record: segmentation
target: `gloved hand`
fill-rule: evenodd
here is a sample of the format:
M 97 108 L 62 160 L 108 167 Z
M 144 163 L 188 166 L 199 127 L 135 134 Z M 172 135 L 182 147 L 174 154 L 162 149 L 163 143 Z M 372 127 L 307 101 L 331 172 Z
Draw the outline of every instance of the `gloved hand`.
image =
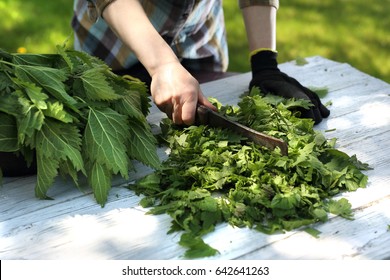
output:
M 331 112 L 322 104 L 318 95 L 309 89 L 303 86 L 295 79 L 290 77 L 278 69 L 277 64 L 277 52 L 269 50 L 261 50 L 251 56 L 252 79 L 248 88 L 257 87 L 265 94 L 271 93 L 277 95 L 287 98 L 305 99 L 310 101 L 313 105 L 310 109 L 298 108 L 301 113 L 301 117 L 314 119 L 315 124 L 321 123 L 322 119 L 328 117 Z

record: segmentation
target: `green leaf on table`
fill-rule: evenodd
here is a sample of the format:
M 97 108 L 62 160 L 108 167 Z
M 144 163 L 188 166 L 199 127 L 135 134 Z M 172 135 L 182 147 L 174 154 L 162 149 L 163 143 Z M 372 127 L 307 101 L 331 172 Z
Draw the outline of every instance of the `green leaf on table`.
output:
M 67 112 L 64 108 L 63 104 L 59 102 L 47 102 L 47 107 L 43 112 L 46 117 L 50 117 L 59 121 L 66 123 L 72 123 L 74 119 L 72 115 Z
M 128 178 L 129 162 L 127 152 L 126 144 L 130 138 L 129 127 L 126 117 L 109 108 L 98 109 L 96 108 L 90 108 L 89 111 L 87 125 L 84 132 L 84 137 L 83 148 L 88 160 L 93 163 L 97 162 L 99 165 L 104 165 L 115 174 L 120 172 L 122 176 Z
M 141 99 L 138 92 L 133 91 L 129 90 L 125 90 L 125 95 L 114 104 L 114 109 L 118 112 L 124 115 L 126 115 L 130 118 L 133 118 L 144 123 L 145 117 L 141 109 Z
M 56 49 L 58 54 L 60 55 L 66 64 L 70 71 L 71 72 L 73 72 L 74 68 L 74 65 L 72 60 L 68 53 L 64 47 L 60 46 L 57 45 Z
M 319 238 L 321 233 L 322 232 L 316 229 L 311 227 L 308 227 L 304 229 L 305 232 L 309 234 L 315 238 Z
M 6 72 L 2 72 L 0 67 L 0 95 L 5 94 L 3 93 L 8 93 L 8 94 L 12 92 L 14 88 L 14 84 L 12 80 L 9 75 L 6 74 Z M 0 66 L 1 68 L 1 64 Z
M 23 144 L 27 143 L 31 144 L 36 132 L 40 130 L 45 121 L 45 117 L 42 110 L 38 108 L 21 92 L 18 91 L 14 93 L 19 95 L 18 101 L 22 108 L 22 112 L 18 115 L 17 120 L 18 136 L 19 142 Z
M 28 82 L 22 81 L 18 79 L 14 78 L 14 83 L 18 85 L 20 89 L 24 91 L 34 106 L 39 110 L 43 110 L 47 108 L 46 100 L 48 99 L 48 95 L 42 92 L 42 88 L 35 85 L 35 84 Z
M 121 95 L 116 94 L 114 90 L 110 86 L 100 68 L 92 68 L 84 71 L 81 77 L 84 87 L 87 98 L 91 100 L 106 100 L 104 101 L 113 100 L 121 99 Z
M 149 129 L 138 121 L 131 119 L 129 121 L 128 127 L 130 134 L 128 145 L 129 154 L 134 156 L 134 158 L 145 164 L 157 169 L 160 168 L 161 164 L 160 160 L 156 152 L 156 140 L 154 136 Z
M 20 94 L 21 92 L 20 91 L 16 92 L 14 91 L 11 93 L 0 94 L 0 100 L 1 98 L 0 107 L 0 111 L 13 116 L 18 117 L 22 114 L 22 107 L 19 101 Z
M 316 93 L 320 98 L 324 98 L 329 93 L 329 89 L 326 87 L 310 87 L 309 89 Z
M 84 164 L 80 150 L 81 150 L 81 136 L 77 127 L 72 125 L 66 124 L 55 120 L 47 119 L 41 130 L 36 133 L 36 147 L 37 157 L 38 173 L 36 193 L 40 198 L 45 197 L 47 190 L 49 189 L 58 173 L 58 169 L 61 162 L 68 162 L 72 164 L 73 170 L 77 171 L 81 171 L 85 174 Z
M 353 220 L 353 217 L 352 206 L 346 198 L 342 198 L 338 200 L 335 200 L 332 199 L 327 202 L 326 206 L 329 212 L 335 215 L 341 216 L 342 217 L 346 219 Z
M 194 234 L 188 233 L 183 233 L 180 239 L 179 244 L 187 249 L 184 256 L 191 259 L 196 258 L 209 257 L 218 254 L 218 250 L 215 249 L 211 247 L 203 241 L 201 237 L 193 235 Z
M 0 112 L 0 150 L 2 152 L 13 152 L 18 150 L 19 148 L 17 134 L 16 125 L 16 121 L 14 117 L 10 115 Z
M 62 102 L 69 107 L 75 111 L 77 111 L 76 105 L 77 101 L 67 93 L 64 82 L 67 78 L 67 73 L 65 70 L 52 68 L 41 66 L 19 65 L 15 65 L 15 73 L 17 77 L 21 80 L 28 82 L 34 83 L 39 86 L 58 100 Z
M 89 180 L 89 184 L 92 186 L 93 192 L 97 202 L 103 207 L 106 203 L 109 191 L 111 188 L 111 173 L 109 169 L 104 165 L 106 164 L 101 164 L 97 162 L 95 162 L 92 167 L 88 178 Z
M 35 193 L 36 197 L 43 199 L 47 199 L 47 192 L 54 182 L 55 177 L 58 175 L 59 160 L 46 154 L 42 149 L 37 149 L 36 153 L 37 165 L 37 181 L 35 189 Z
M 28 53 L 24 54 L 14 54 L 13 57 L 13 63 L 17 65 L 22 65 L 37 66 L 41 67 L 42 66 L 52 68 L 56 63 L 57 60 L 58 62 L 59 55 L 55 54 L 35 54 Z
M 37 133 L 36 148 L 48 157 L 52 157 L 62 161 L 68 160 L 69 159 L 77 171 L 84 171 L 84 166 L 81 153 L 81 136 L 77 127 L 72 125 L 67 124 L 56 121 L 57 120 L 46 119 L 45 123 L 40 131 Z
M 301 66 L 305 65 L 309 63 L 305 58 L 301 57 L 297 57 L 295 61 L 296 65 Z

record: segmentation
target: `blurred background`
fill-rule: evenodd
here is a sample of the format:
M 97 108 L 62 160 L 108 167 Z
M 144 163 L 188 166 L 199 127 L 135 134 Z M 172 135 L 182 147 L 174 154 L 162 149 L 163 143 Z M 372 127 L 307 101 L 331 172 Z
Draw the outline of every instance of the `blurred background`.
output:
M 279 63 L 317 55 L 340 62 L 345 62 L 366 73 L 390 83 L 390 0 L 320 0 L 289 0 L 280 2 L 277 23 L 277 47 L 279 54 Z M 0 48 L 10 52 L 49 53 L 55 52 L 55 46 L 69 40 L 68 45 L 72 46 L 73 37 L 70 25 L 72 14 L 73 0 L 0 0 Z M 228 37 L 230 60 L 229 71 L 246 72 L 250 70 L 248 62 L 248 48 L 245 37 L 245 31 L 240 11 L 236 0 L 224 0 L 225 19 Z

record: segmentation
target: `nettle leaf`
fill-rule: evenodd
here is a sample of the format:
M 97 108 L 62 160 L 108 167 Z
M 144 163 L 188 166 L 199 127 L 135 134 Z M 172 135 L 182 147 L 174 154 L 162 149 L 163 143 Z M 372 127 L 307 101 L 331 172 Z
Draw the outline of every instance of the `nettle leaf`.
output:
M 13 56 L 13 55 L 0 48 L 0 58 L 5 60 L 6 61 L 10 62 L 12 60 Z
M 219 252 L 215 249 L 211 247 L 203 241 L 201 237 L 197 236 L 192 235 L 194 234 L 189 233 L 185 233 L 181 235 L 181 237 L 179 243 L 182 247 L 188 248 L 184 256 L 191 259 L 195 258 L 208 257 L 212 256 L 218 253 Z
M 31 54 L 27 53 L 25 54 L 17 54 L 13 55 L 13 63 L 19 65 L 24 65 L 37 66 L 42 67 L 40 66 L 48 67 L 52 68 L 56 63 L 57 60 L 58 62 L 59 56 L 56 54 Z
M 22 107 L 19 102 L 20 91 L 15 92 L 14 90 L 12 93 L 10 93 L 0 94 L 0 100 L 1 98 L 0 107 L 0 112 L 3 112 L 10 115 L 17 117 L 22 113 Z
M 82 156 L 80 151 L 81 149 L 81 136 L 77 127 L 72 125 L 62 123 L 55 120 L 46 119 L 45 123 L 40 131 L 36 134 L 36 149 L 42 152 L 41 153 L 58 160 L 65 161 L 69 159 L 73 166 L 75 170 L 80 171 L 84 171 L 84 166 Z
M 58 175 L 59 159 L 51 157 L 44 153 L 43 149 L 36 149 L 37 169 L 37 181 L 35 189 L 35 195 L 39 198 L 43 199 L 47 199 L 47 192 L 54 182 L 55 177 Z
M 72 123 L 74 120 L 73 116 L 67 112 L 64 108 L 63 104 L 59 102 L 53 102 L 55 103 L 49 102 L 47 102 L 47 107 L 43 112 L 46 117 L 50 117 L 59 121 L 66 123 Z
M 64 47 L 60 46 L 57 45 L 56 49 L 58 54 L 60 55 L 66 64 L 70 71 L 71 72 L 73 72 L 74 68 L 74 66 L 73 62 L 71 58 Z
M 300 200 L 300 196 L 298 194 L 290 193 L 288 194 L 278 194 L 274 196 L 271 203 L 271 207 L 278 209 L 288 210 L 295 209 L 295 207 L 299 205 Z
M 67 78 L 67 74 L 66 70 L 52 68 L 41 66 L 19 65 L 15 65 L 15 73 L 18 78 L 24 81 L 34 83 L 49 93 L 55 98 L 62 102 L 74 110 L 77 111 L 76 105 L 77 101 L 67 93 L 64 82 Z
M 39 131 L 44 123 L 45 117 L 42 111 L 35 106 L 30 100 L 24 97 L 22 93 L 19 93 L 19 97 L 18 99 L 19 103 L 22 107 L 22 113 L 17 116 L 18 139 L 20 143 L 30 143 L 31 139 L 34 138 L 36 132 Z
M 319 238 L 321 233 L 322 232 L 316 229 L 311 227 L 308 227 L 303 230 L 315 238 Z
M 161 163 L 156 151 L 156 139 L 146 125 L 141 124 L 140 122 L 132 119 L 130 119 L 128 126 L 129 131 L 128 152 L 131 155 L 136 159 L 144 163 L 145 164 L 157 169 L 161 167 Z
M 125 95 L 114 104 L 114 109 L 118 112 L 124 115 L 126 115 L 130 118 L 133 118 L 144 123 L 145 117 L 141 109 L 141 101 L 140 97 L 138 93 L 134 91 L 124 91 Z
M 12 80 L 9 75 L 7 75 L 5 71 L 1 71 L 1 63 L 0 66 L 0 95 L 3 93 L 9 93 L 13 91 L 14 85 L 13 81 Z
M 99 164 L 98 162 L 95 162 L 92 167 L 89 174 L 89 183 L 92 187 L 94 195 L 98 203 L 103 207 L 106 203 L 109 191 L 111 188 L 111 174 L 112 174 L 108 168 L 103 164 Z
M 43 110 L 47 108 L 46 100 L 47 100 L 49 96 L 42 92 L 42 88 L 39 87 L 32 83 L 22 81 L 18 79 L 14 79 L 15 84 L 17 84 L 26 94 L 30 100 L 35 106 L 38 110 Z
M 10 115 L 3 113 L 0 112 L 0 121 L 1 119 L 0 126 L 0 151 L 5 152 L 13 152 L 18 150 L 19 148 L 17 134 L 16 125 L 16 121 L 14 117 Z
M 85 71 L 80 77 L 83 83 L 85 91 L 86 96 L 91 100 L 116 100 L 121 98 L 121 95 L 116 94 L 114 90 L 110 86 L 106 79 L 105 74 L 101 73 L 101 69 L 97 68 L 93 68 Z
M 133 92 L 132 96 L 134 96 L 134 93 L 138 93 L 137 95 L 140 100 L 140 107 L 139 107 L 144 116 L 148 115 L 149 114 L 149 110 L 151 106 L 150 101 L 150 95 L 148 92 L 148 87 L 142 82 L 129 76 L 124 75 L 124 76 L 120 77 L 126 82 L 126 87 L 124 84 L 123 87 L 128 88 L 128 89 L 132 94 Z M 115 83 L 119 83 L 118 82 L 114 80 Z M 138 108 L 138 103 L 137 106 Z
M 80 150 L 81 146 L 81 137 L 77 127 L 59 122 L 54 120 L 47 119 L 41 130 L 36 133 L 37 174 L 37 178 L 36 195 L 41 198 L 46 198 L 47 191 L 53 183 L 55 178 L 58 174 L 60 165 L 66 162 L 72 164 L 72 169 L 70 172 L 68 164 L 66 167 L 65 173 L 69 173 L 74 176 L 74 172 L 82 171 L 85 175 L 84 165 Z
M 119 173 L 126 178 L 128 177 L 129 164 L 127 154 L 126 144 L 131 136 L 129 132 L 129 125 L 126 117 L 109 108 L 100 109 L 90 108 L 88 118 L 87 125 L 84 132 L 84 136 L 83 149 L 84 149 L 88 160 L 94 163 L 96 162 L 101 165 L 104 165 L 115 174 Z
M 353 217 L 352 206 L 347 199 L 343 198 L 342 198 L 338 200 L 335 200 L 332 199 L 327 202 L 326 206 L 329 212 L 335 215 L 337 215 L 350 220 L 353 220 Z

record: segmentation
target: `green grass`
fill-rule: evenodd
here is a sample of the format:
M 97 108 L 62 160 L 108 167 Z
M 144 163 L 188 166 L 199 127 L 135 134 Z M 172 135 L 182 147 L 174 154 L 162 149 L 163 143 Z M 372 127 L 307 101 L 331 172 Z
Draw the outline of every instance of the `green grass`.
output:
M 299 58 L 319 55 L 336 61 L 348 63 L 364 72 L 381 79 L 390 82 L 390 66 L 388 62 L 390 46 L 390 0 L 375 1 L 359 0 L 323 0 L 319 1 L 300 0 L 281 1 L 281 6 L 278 12 L 277 37 L 277 46 L 279 53 L 279 63 Z M 24 1 L 20 0 L 1 0 L 0 5 L 0 47 L 11 52 L 16 52 L 19 47 L 24 47 L 28 52 L 37 53 L 43 53 L 54 52 L 56 44 L 61 44 L 69 38 L 72 43 L 72 31 L 70 25 L 73 4 L 73 0 L 57 0 L 53 1 L 37 0 Z M 248 50 L 243 22 L 236 0 L 224 0 L 224 5 L 230 54 L 230 71 L 244 72 L 249 71 L 248 58 Z
M 0 5 L 0 37 L 0 48 L 4 49 L 10 52 L 16 52 L 18 48 L 23 47 L 29 52 L 34 53 L 45 53 L 54 52 L 56 45 L 64 43 L 68 37 L 73 36 L 70 24 L 73 11 L 73 0 L 55 0 L 51 1 L 41 0 L 1 0 Z
M 390 53 L 390 0 L 377 1 L 355 0 L 323 0 L 319 1 L 303 0 L 282 1 L 277 17 L 277 47 L 279 54 L 279 62 L 293 60 L 299 57 L 306 57 L 318 55 L 340 62 L 346 62 L 364 72 L 381 79 L 390 82 L 390 63 L 388 62 Z M 230 70 L 234 71 L 249 70 L 247 63 L 245 33 L 243 22 L 239 13 L 236 8 L 236 1 L 224 0 L 225 12 L 231 58 Z

